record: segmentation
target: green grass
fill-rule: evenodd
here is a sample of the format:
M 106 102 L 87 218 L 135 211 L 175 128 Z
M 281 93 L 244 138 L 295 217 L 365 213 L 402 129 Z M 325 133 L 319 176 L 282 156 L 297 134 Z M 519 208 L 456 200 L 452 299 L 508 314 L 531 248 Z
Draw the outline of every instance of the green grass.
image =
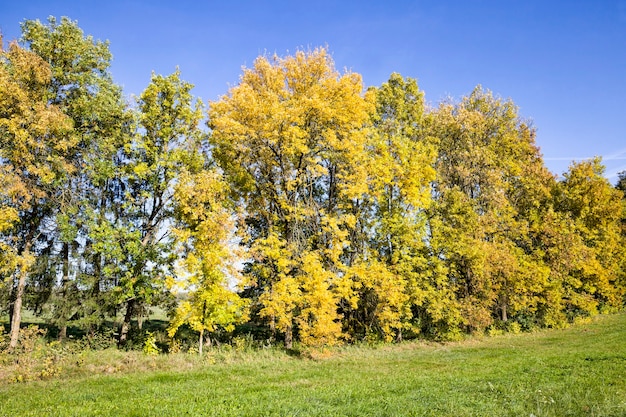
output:
M 446 345 L 417 343 L 372 347 L 347 347 L 330 351 L 313 351 L 304 357 L 290 356 L 280 351 L 234 352 L 212 351 L 204 358 L 176 355 L 151 358 L 132 352 L 106 351 L 84 359 L 86 363 L 59 379 L 0 386 L 0 416 L 199 416 L 570 416 L 626 416 L 626 314 L 596 317 L 589 323 L 577 325 L 567 329 L 476 339 Z M 101 375 L 108 360 L 114 361 L 111 375 Z M 150 371 L 150 364 L 159 371 Z

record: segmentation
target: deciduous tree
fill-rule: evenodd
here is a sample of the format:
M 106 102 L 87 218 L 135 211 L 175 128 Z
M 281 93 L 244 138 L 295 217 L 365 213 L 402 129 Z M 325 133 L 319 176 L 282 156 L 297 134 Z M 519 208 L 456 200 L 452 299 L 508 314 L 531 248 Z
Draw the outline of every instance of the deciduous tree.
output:
M 620 258 L 623 254 L 620 225 L 622 217 L 622 194 L 612 186 L 604 176 L 604 168 L 599 157 L 595 159 L 572 164 L 556 191 L 556 208 L 572 222 L 572 228 L 582 244 L 579 257 L 584 262 L 573 265 L 567 276 L 567 287 L 570 291 L 570 301 L 568 308 L 573 315 L 594 313 L 599 310 L 612 310 L 621 305 L 625 289 L 618 286 Z
M 363 248 L 353 263 L 352 273 L 360 293 L 358 306 L 360 311 L 353 313 L 359 317 L 367 337 L 378 335 L 387 340 L 400 339 L 404 328 L 410 327 L 411 305 L 422 305 L 425 294 L 423 267 L 426 262 L 426 210 L 431 204 L 431 183 L 435 178 L 435 149 L 429 137 L 429 116 L 425 109 L 424 96 L 413 79 L 406 79 L 395 73 L 379 88 L 370 90 L 375 96 L 376 111 L 374 115 L 369 148 L 372 161 L 370 169 L 368 198 L 362 202 L 357 221 L 363 233 L 351 236 L 352 246 Z
M 47 86 L 47 100 L 72 119 L 73 127 L 69 133 L 76 144 L 67 155 L 68 163 L 72 165 L 72 172 L 56 190 L 59 206 L 54 214 L 54 221 L 46 236 L 46 247 L 38 258 L 38 273 L 34 274 L 37 291 L 33 308 L 39 310 L 47 302 L 53 323 L 59 327 L 59 338 L 64 338 L 68 321 L 72 316 L 75 323 L 88 329 L 102 321 L 112 302 L 105 295 L 112 287 L 112 279 L 103 275 L 103 254 L 96 251 L 99 246 L 94 240 L 97 236 L 96 230 L 104 228 L 114 216 L 112 206 L 119 190 L 114 190 L 119 164 L 119 151 L 130 138 L 129 129 L 130 116 L 119 86 L 114 84 L 108 70 L 112 58 L 108 44 L 85 35 L 76 22 L 64 17 L 59 22 L 51 16 L 46 24 L 36 20 L 27 20 L 22 25 L 22 43 L 49 64 L 52 78 Z
M 366 146 L 368 138 L 366 128 L 372 106 L 363 96 L 361 77 L 355 73 L 338 74 L 326 49 L 317 49 L 310 52 L 300 52 L 285 58 L 258 57 L 251 69 L 245 69 L 239 84 L 220 100 L 210 104 L 209 117 L 215 156 L 224 172 L 233 192 L 234 201 L 242 206 L 242 216 L 239 220 L 244 244 L 249 248 L 250 270 L 260 290 L 260 314 L 285 335 L 285 346 L 291 347 L 294 325 L 300 322 L 301 338 L 309 343 L 320 340 L 330 343 L 337 339 L 340 318 L 337 311 L 339 281 L 344 277 L 342 257 L 349 246 L 348 230 L 357 222 L 350 209 L 367 191 L 367 177 L 369 162 Z
M 2 258 L 10 258 L 10 269 L 5 277 L 12 281 L 10 314 L 11 322 L 10 347 L 15 349 L 18 341 L 22 306 L 25 286 L 40 247 L 40 237 L 45 233 L 60 203 L 58 189 L 75 170 L 68 159 L 77 142 L 71 135 L 72 121 L 56 106 L 48 102 L 48 91 L 52 78 L 49 64 L 36 54 L 12 43 L 7 51 L 2 51 L 0 66 L 0 182 L 3 186 L 0 197 L 3 232 L 1 236 L 2 244 L 9 252 Z
M 174 231 L 176 241 L 181 253 L 178 277 L 169 281 L 169 288 L 182 291 L 186 298 L 178 305 L 168 331 L 172 337 L 181 325 L 186 323 L 199 333 L 199 350 L 201 354 L 204 341 L 204 332 L 214 332 L 220 329 L 232 332 L 234 325 L 247 320 L 246 303 L 237 293 L 239 271 L 234 267 L 239 261 L 232 239 L 234 230 L 231 209 L 228 205 L 228 187 L 215 169 L 205 168 L 196 173 L 183 172 L 179 177 L 175 189 L 175 216 L 178 226 Z
M 165 292 L 165 280 L 174 274 L 173 267 L 176 256 L 171 228 L 174 217 L 174 188 L 182 172 L 199 170 L 204 164 L 204 157 L 200 151 L 207 133 L 201 129 L 202 111 L 201 101 L 195 101 L 191 93 L 192 85 L 181 80 L 179 70 L 168 76 L 153 75 L 151 83 L 140 96 L 137 109 L 138 125 L 133 141 L 124 145 L 122 164 L 123 175 L 120 186 L 124 190 L 117 218 L 112 230 L 106 233 L 116 237 L 115 252 L 122 257 L 113 260 L 114 273 L 117 278 L 115 290 L 117 301 L 126 307 L 119 337 L 120 345 L 126 342 L 132 318 L 141 315 L 145 307 L 158 302 Z
M 480 331 L 490 325 L 497 316 L 504 322 L 517 311 L 521 311 L 536 304 L 535 294 L 541 291 L 546 280 L 546 273 L 539 258 L 527 244 L 529 229 L 539 213 L 538 209 L 549 197 L 549 176 L 534 141 L 534 130 L 518 116 L 516 107 L 512 102 L 499 99 L 478 87 L 458 104 L 444 104 L 437 110 L 434 131 L 438 139 L 437 181 L 434 186 L 435 203 L 432 226 L 434 255 L 445 261 L 467 329 Z

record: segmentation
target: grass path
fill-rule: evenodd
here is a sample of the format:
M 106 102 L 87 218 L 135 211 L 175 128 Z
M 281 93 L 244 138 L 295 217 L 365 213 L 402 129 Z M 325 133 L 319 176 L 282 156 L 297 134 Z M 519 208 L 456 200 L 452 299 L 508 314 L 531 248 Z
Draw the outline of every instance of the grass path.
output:
M 517 335 L 509 335 L 444 345 L 409 343 L 374 348 L 348 347 L 335 351 L 327 358 L 316 360 L 291 357 L 279 352 L 246 353 L 225 363 L 205 364 L 186 371 L 162 371 L 104 375 L 0 386 L 0 416 L 304 416 L 626 416 L 626 314 L 597 317 L 590 323 L 564 329 Z

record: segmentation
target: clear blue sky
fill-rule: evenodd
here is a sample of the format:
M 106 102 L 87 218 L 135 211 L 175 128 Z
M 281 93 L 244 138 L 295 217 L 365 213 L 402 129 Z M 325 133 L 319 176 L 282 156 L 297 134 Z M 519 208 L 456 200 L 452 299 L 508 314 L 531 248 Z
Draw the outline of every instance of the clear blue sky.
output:
M 115 81 L 123 86 L 126 94 L 139 94 L 148 84 L 152 71 L 166 75 L 180 67 L 183 78 L 196 86 L 194 93 L 205 101 L 216 99 L 238 81 L 242 66 L 251 66 L 256 57 L 266 53 L 284 55 L 302 49 L 327 45 L 339 69 L 347 68 L 362 75 L 366 86 L 382 84 L 393 71 L 416 79 L 432 106 L 449 97 L 458 99 L 479 84 L 504 98 L 510 98 L 519 106 L 522 117 L 532 120 L 538 132 L 537 142 L 551 171 L 560 175 L 573 159 L 603 156 L 609 179 L 615 183 L 617 172 L 626 170 L 626 1 L 610 0 L 370 1 L 339 0 L 307 1 L 203 1 L 113 0 L 105 1 L 1 0 L 0 5 L 0 28 L 6 40 L 19 37 L 19 23 L 25 19 L 67 16 L 77 21 L 84 32 L 102 40 L 109 40 L 114 57 L 112 71 Z

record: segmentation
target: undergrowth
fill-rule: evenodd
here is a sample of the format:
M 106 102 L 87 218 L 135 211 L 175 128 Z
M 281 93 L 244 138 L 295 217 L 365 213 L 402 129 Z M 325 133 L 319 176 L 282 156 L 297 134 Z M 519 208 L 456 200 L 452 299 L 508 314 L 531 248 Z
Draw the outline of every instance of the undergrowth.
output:
M 72 416 L 118 415 L 124 416 L 200 415 L 223 416 L 535 416 L 626 416 L 626 314 L 597 317 L 566 329 L 556 329 L 517 334 L 510 333 L 476 336 L 465 340 L 443 343 L 416 341 L 393 344 L 373 343 L 325 348 L 306 348 L 298 345 L 291 350 L 259 345 L 253 338 L 242 337 L 231 344 L 215 344 L 202 355 L 191 352 L 150 354 L 154 339 L 143 340 L 148 352 L 115 349 L 74 351 L 71 343 L 65 345 L 45 340 L 37 328 L 30 328 L 20 352 L 13 356 L 2 355 L 2 379 L 0 386 L 0 415 L 39 416 L 43 415 Z

